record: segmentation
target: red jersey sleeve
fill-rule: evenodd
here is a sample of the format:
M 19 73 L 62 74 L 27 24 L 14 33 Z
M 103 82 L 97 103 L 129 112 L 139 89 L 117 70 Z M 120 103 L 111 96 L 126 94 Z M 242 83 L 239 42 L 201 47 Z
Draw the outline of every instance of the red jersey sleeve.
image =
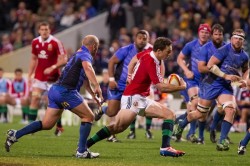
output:
M 31 50 L 32 54 L 33 54 L 37 56 L 38 55 L 36 47 L 36 43 L 34 39 L 32 42 L 32 52 Z
M 61 41 L 57 40 L 56 39 L 57 51 L 57 55 L 65 55 L 66 53 L 66 52 Z

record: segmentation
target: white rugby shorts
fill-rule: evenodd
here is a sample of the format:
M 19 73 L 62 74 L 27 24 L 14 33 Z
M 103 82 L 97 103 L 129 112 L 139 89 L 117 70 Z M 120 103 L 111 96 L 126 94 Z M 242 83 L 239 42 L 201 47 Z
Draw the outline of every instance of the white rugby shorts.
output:
M 148 98 L 144 96 L 138 95 L 129 96 L 125 96 L 123 95 L 121 99 L 121 109 L 130 109 L 128 110 L 132 111 L 141 116 L 145 116 L 145 111 L 147 108 L 148 107 L 154 102 L 153 100 Z

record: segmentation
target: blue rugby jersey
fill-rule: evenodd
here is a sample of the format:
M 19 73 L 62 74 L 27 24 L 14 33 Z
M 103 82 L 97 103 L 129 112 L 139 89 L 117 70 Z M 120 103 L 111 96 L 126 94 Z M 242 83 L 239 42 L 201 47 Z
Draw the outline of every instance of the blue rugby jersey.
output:
M 126 86 L 126 82 L 128 71 L 128 66 L 131 60 L 138 52 L 136 48 L 135 44 L 130 44 L 130 45 L 122 47 L 115 52 L 116 57 L 118 58 L 120 62 L 117 64 L 114 76 L 116 81 L 117 81 L 119 91 L 120 90 L 124 90 Z
M 218 49 L 214 55 L 212 56 L 214 56 L 222 62 L 217 66 L 219 66 L 221 71 L 227 74 L 232 75 L 236 75 L 241 76 L 239 68 L 240 69 L 245 63 L 249 62 L 249 57 L 247 53 L 242 49 L 240 52 L 236 52 L 232 47 L 231 43 L 229 43 Z M 215 76 L 211 73 L 210 72 L 204 80 L 206 82 L 211 84 L 211 82 L 213 86 L 226 85 L 230 86 L 230 81 L 226 81 L 226 80 L 220 77 Z
M 196 80 L 199 80 L 201 76 L 200 72 L 198 70 L 198 59 L 200 56 L 200 49 L 202 46 L 199 42 L 199 40 L 197 39 L 192 40 L 194 41 L 189 42 L 183 47 L 182 52 L 185 57 L 190 60 L 188 68 L 194 73 L 194 76 Z
M 206 63 L 207 64 L 212 55 L 214 55 L 218 49 L 217 47 L 216 49 L 216 47 L 212 41 L 210 41 L 208 42 L 200 48 L 200 56 L 198 57 L 198 61 L 202 61 Z M 204 78 L 206 74 L 202 74 L 202 79 Z M 223 42 L 221 47 L 225 45 L 225 43 Z
M 93 61 L 93 59 L 88 49 L 84 46 L 82 46 L 70 59 L 68 63 L 66 65 L 59 79 L 56 83 L 65 87 L 72 90 L 75 89 L 79 91 L 82 85 L 84 80 L 87 79 L 85 72 L 82 66 L 82 61 L 87 61 L 90 63 L 94 62 Z

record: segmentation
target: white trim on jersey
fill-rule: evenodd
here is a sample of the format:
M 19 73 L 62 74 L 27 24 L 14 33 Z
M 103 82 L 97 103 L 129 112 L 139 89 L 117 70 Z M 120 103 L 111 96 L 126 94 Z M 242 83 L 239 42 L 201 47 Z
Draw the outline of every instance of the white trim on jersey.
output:
M 39 42 L 42 43 L 47 43 L 45 42 L 49 43 L 54 37 L 51 35 L 49 35 L 48 39 L 44 41 L 42 41 L 42 37 L 40 35 L 38 38 Z
M 60 42 L 57 38 L 53 37 L 53 40 L 57 42 L 55 43 L 57 43 L 60 54 L 61 55 L 62 55 L 66 54 L 63 46 L 61 42 L 61 40 Z
M 152 50 L 150 53 L 150 55 L 154 60 L 156 64 L 156 70 L 157 74 L 156 72 L 158 78 L 160 82 L 163 82 L 163 78 L 161 72 L 160 62 L 156 57 L 153 52 Z

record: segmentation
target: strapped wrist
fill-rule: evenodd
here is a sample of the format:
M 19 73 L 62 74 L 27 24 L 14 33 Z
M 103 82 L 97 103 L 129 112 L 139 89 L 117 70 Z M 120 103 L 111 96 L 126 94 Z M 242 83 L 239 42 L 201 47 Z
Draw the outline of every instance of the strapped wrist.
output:
M 115 81 L 115 78 L 114 77 L 110 77 L 109 80 L 110 81 Z

